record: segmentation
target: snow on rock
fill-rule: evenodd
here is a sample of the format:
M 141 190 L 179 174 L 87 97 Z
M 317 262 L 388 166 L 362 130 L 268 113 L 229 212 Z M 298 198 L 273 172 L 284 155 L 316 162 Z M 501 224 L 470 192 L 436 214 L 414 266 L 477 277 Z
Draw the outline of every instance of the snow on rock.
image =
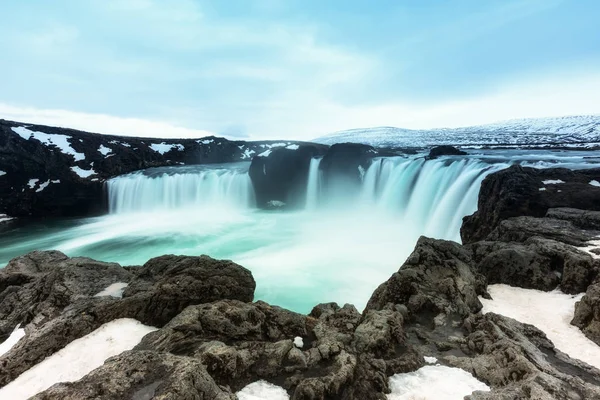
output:
M 179 151 L 184 151 L 185 147 L 181 144 L 167 144 L 163 142 L 159 144 L 151 144 L 149 147 L 153 150 L 163 155 L 168 152 L 173 150 L 176 149 Z
M 214 142 L 214 140 L 212 139 L 205 139 L 201 140 L 197 140 L 196 142 L 200 144 L 207 145 Z
M 272 150 L 268 149 L 270 150 L 267 150 L 259 154 L 258 155 L 258 156 L 263 157 L 268 157 L 272 152 Z
M 110 153 L 112 153 L 112 149 L 109 148 L 104 146 L 105 145 L 100 145 L 98 149 L 98 152 L 102 154 L 104 156 L 106 156 Z
M 572 357 L 583 361 L 600 369 L 600 347 L 590 340 L 576 327 L 570 324 L 574 314 L 575 303 L 581 299 L 584 293 L 575 296 L 566 294 L 558 290 L 547 292 L 531 289 L 524 289 L 501 284 L 488 285 L 488 291 L 494 300 L 479 299 L 483 305 L 482 313 L 494 312 L 534 326 L 543 331 L 554 344 L 556 348 Z
M 49 134 L 41 132 L 32 131 L 24 127 L 20 127 L 14 128 L 13 126 L 12 130 L 24 139 L 28 140 L 32 137 L 47 146 L 55 146 L 62 152 L 73 156 L 76 161 L 84 160 L 86 156 L 82 153 L 76 152 L 71 146 L 68 140 L 71 136 L 56 134 Z
M 236 394 L 239 400 L 287 400 L 290 398 L 286 391 L 282 388 L 262 380 L 249 384 L 238 392 Z
M 14 218 L 7 216 L 9 215 L 4 214 L 0 214 L 0 223 L 6 222 L 11 220 Z
M 90 176 L 95 175 L 96 173 L 93 169 L 87 170 L 85 170 L 79 167 L 75 166 L 70 169 L 80 177 L 82 178 L 86 178 Z
M 18 325 L 11 334 L 4 342 L 0 343 L 0 356 L 6 354 L 13 346 L 17 344 L 19 340 L 25 336 L 25 330 Z
M 96 330 L 89 334 L 72 342 L 62 349 L 28 370 L 7 385 L 0 389 L 0 399 L 8 399 L 15 400 L 26 399 L 45 390 L 56 383 L 63 382 L 73 382 L 79 380 L 93 370 L 99 367 L 109 358 L 131 349 L 137 345 L 146 334 L 156 330 L 152 327 L 146 326 L 133 319 L 117 319 L 101 326 Z
M 108 142 L 111 144 L 116 144 L 126 147 L 130 147 L 132 146 L 128 143 L 123 142 L 119 142 L 115 140 Z
M 32 189 L 36 186 L 39 181 L 39 179 L 31 179 L 28 181 L 28 185 L 30 189 Z
M 545 185 L 558 184 L 566 183 L 565 182 L 559 179 L 557 180 L 545 180 L 541 182 Z
M 386 396 L 390 400 L 456 400 L 461 399 L 475 391 L 489 391 L 490 388 L 462 369 L 438 365 L 434 366 L 425 366 L 411 373 L 407 373 L 397 374 L 390 377 L 390 383 L 391 393 Z
M 304 345 L 302 337 L 296 336 L 293 341 L 295 347 L 296 346 L 298 348 L 302 348 Z
M 600 249 L 600 240 L 594 240 L 587 242 L 588 246 L 578 248 L 584 251 L 591 255 L 594 258 L 600 258 L 600 254 L 598 254 L 594 252 L 591 251 Z
M 255 151 L 250 149 L 245 149 L 244 153 L 242 155 L 242 159 L 247 159 L 251 158 L 254 153 L 255 155 Z
M 424 356 L 424 359 L 426 363 L 431 364 L 436 364 L 438 360 L 438 359 L 434 357 Z
M 286 146 L 286 149 L 292 150 L 296 150 L 299 149 L 299 145 L 295 144 L 291 144 L 291 145 Z
M 597 187 L 600 187 L 600 182 L 599 182 L 596 180 L 591 180 L 589 183 L 589 185 Z
M 546 188 L 542 187 L 542 188 L 537 189 L 540 191 L 546 191 Z
M 7 174 L 5 171 L 0 170 L 0 176 L 3 176 Z
M 95 295 L 94 297 L 98 297 L 109 296 L 118 298 L 122 298 L 122 297 L 124 290 L 128 285 L 128 283 L 122 282 L 118 282 L 110 285 L 100 292 Z
M 41 192 L 52 182 L 49 180 L 45 182 L 40 184 L 39 188 L 35 191 L 37 192 Z

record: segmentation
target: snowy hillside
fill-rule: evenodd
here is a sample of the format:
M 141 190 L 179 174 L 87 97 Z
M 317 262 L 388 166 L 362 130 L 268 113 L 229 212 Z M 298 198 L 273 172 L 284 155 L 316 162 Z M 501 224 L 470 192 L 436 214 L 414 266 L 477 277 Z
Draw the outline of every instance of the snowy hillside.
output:
M 549 118 L 512 120 L 493 124 L 458 128 L 446 128 L 426 130 L 414 130 L 391 127 L 381 127 L 349 130 L 337 132 L 315 139 L 315 142 L 331 145 L 335 143 L 354 142 L 369 144 L 378 147 L 422 147 L 445 144 L 467 146 L 497 146 L 501 145 L 514 146 L 541 145 L 570 145 L 576 147 L 594 147 L 600 145 L 600 115 L 596 116 L 576 116 Z

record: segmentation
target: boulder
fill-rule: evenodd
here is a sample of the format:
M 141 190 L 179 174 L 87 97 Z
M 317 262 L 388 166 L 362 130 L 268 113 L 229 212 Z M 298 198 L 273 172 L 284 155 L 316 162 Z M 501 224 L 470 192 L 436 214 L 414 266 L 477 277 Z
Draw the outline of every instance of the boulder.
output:
M 502 221 L 512 217 L 527 216 L 543 218 L 551 208 L 573 208 L 592 211 L 600 211 L 600 188 L 590 184 L 591 181 L 600 179 L 600 169 L 579 170 L 575 171 L 562 168 L 542 169 L 531 168 L 515 165 L 507 169 L 488 175 L 482 183 L 478 201 L 478 209 L 473 215 L 465 217 L 461 229 L 462 242 L 466 244 L 486 239 L 489 234 L 497 228 Z
M 441 145 L 443 146 L 438 146 L 434 147 L 430 150 L 429 154 L 426 159 L 435 159 L 441 156 L 450 155 L 467 155 L 467 153 L 452 146 L 446 145 Z
M 588 287 L 586 292 L 582 299 L 576 303 L 574 317 L 571 323 L 581 329 L 586 336 L 600 346 L 600 280 L 596 280 L 593 284 Z

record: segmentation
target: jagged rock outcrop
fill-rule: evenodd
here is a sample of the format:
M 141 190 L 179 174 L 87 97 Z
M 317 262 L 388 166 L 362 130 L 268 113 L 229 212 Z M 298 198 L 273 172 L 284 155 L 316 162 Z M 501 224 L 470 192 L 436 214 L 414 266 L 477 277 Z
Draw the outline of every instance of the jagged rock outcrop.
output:
M 579 302 L 576 303 L 574 317 L 571 323 L 581 329 L 586 336 L 600 346 L 600 279 L 597 279 L 593 284 L 588 287 L 586 293 Z
M 275 148 L 267 155 L 254 157 L 250 166 L 249 173 L 254 189 L 258 207 L 267 208 L 271 202 L 280 202 L 290 209 L 304 206 L 310 163 L 312 158 L 323 155 L 327 148 L 322 145 L 314 145 L 302 145 L 291 149 L 285 148 Z
M 461 237 L 464 244 L 486 239 L 489 234 L 497 228 L 502 221 L 512 217 L 544 217 L 551 208 L 565 207 L 591 211 L 600 211 L 600 188 L 589 183 L 600 180 L 600 169 L 579 170 L 575 171 L 563 168 L 539 169 L 523 167 L 516 165 L 509 168 L 487 176 L 482 183 L 478 203 L 478 209 L 473 215 L 465 217 L 461 229 Z
M 189 165 L 249 161 L 256 155 L 274 146 L 302 145 L 302 142 L 282 142 L 264 141 L 256 142 L 234 141 L 211 136 L 199 139 L 165 139 L 125 137 L 84 132 L 75 130 L 0 120 L 0 214 L 16 217 L 82 216 L 102 214 L 107 211 L 103 182 L 110 178 L 145 168 L 185 164 Z
M 435 159 L 441 156 L 448 155 L 466 155 L 467 153 L 452 146 L 444 145 L 442 146 L 437 146 L 432 148 L 429 153 L 427 157 L 427 159 Z

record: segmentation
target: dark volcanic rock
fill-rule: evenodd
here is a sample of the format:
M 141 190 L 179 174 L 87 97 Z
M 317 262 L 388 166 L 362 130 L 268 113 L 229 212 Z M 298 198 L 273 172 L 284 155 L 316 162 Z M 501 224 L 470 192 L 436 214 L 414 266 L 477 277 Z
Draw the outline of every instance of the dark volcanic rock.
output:
M 431 149 L 427 158 L 430 159 L 434 159 L 441 156 L 448 155 L 466 155 L 467 153 L 452 146 L 444 145 L 442 146 L 438 146 L 434 147 Z
M 410 317 L 426 321 L 431 321 L 440 314 L 453 314 L 463 318 L 472 313 L 478 312 L 482 306 L 477 296 L 486 294 L 484 277 L 475 272 L 471 265 L 472 261 L 470 253 L 455 242 L 439 240 L 422 237 L 418 241 L 415 249 L 398 272 L 394 273 L 390 279 L 378 287 L 368 302 L 366 310 L 374 309 L 381 310 L 389 304 L 401 304 L 407 307 Z
M 492 392 L 478 392 L 467 398 L 474 400 L 483 399 L 489 400 L 504 399 L 552 399 L 577 400 L 600 399 L 600 371 L 576 360 L 571 359 L 556 349 L 543 333 L 533 326 L 520 323 L 512 319 L 492 313 L 482 315 L 474 315 L 467 319 L 465 323 L 467 337 L 465 351 L 470 357 L 446 356 L 443 361 L 466 370 L 493 388 Z
M 372 147 L 367 145 L 351 143 L 344 143 L 342 144 L 335 144 L 327 151 L 320 164 L 320 169 L 322 172 L 323 182 L 325 195 L 329 196 L 339 194 L 341 190 L 346 196 L 359 188 L 366 171 L 371 164 L 373 158 L 378 155 L 377 151 Z
M 77 382 L 58 384 L 31 398 L 37 400 L 51 400 L 55 399 L 74 400 L 92 399 L 113 400 L 129 399 L 136 400 L 158 399 L 163 400 L 194 400 L 198 399 L 225 400 L 235 400 L 236 396 L 226 389 L 218 386 L 207 372 L 205 367 L 200 360 L 190 357 L 175 356 L 168 353 L 160 353 L 149 351 L 129 351 L 109 359 L 106 363 Z
M 19 276 L 31 276 L 29 281 L 13 281 L 0 294 L 0 309 L 4 312 L 2 326 L 6 335 L 18 324 L 29 324 L 26 328 L 27 335 L 5 355 L 0 358 L 0 386 L 10 382 L 21 373 L 74 340 L 90 333 L 103 324 L 119 318 L 134 318 L 147 325 L 161 327 L 190 305 L 208 303 L 223 299 L 231 299 L 250 302 L 253 298 L 255 283 L 249 271 L 230 261 L 215 260 L 209 257 L 162 256 L 149 261 L 142 267 L 126 270 L 115 264 L 101 263 L 79 258 L 69 259 L 57 252 L 38 252 L 13 260 L 2 274 Z M 130 282 L 121 299 L 106 297 L 92 297 L 111 283 L 118 281 L 125 277 Z M 57 275 L 55 263 L 61 263 L 62 273 Z M 27 307 L 19 303 L 20 299 L 27 301 Z M 82 289 L 70 291 L 69 287 Z M 78 273 L 80 269 L 86 269 L 84 273 Z M 115 271 L 121 271 L 125 276 L 120 275 Z M 107 275 L 101 278 L 99 274 Z
M 587 288 L 586 293 L 580 301 L 576 303 L 574 317 L 571 323 L 576 326 L 579 327 L 586 336 L 600 346 L 600 280 L 598 280 Z
M 600 187 L 589 185 L 590 181 L 600 179 L 600 169 L 574 171 L 562 168 L 548 169 L 537 169 L 518 166 L 513 166 L 507 169 L 487 176 L 482 183 L 478 203 L 478 209 L 473 215 L 465 217 L 461 229 L 461 236 L 463 243 L 472 243 L 476 241 L 483 240 L 504 220 L 513 217 L 523 216 L 544 217 L 549 209 L 563 207 L 594 211 L 600 211 Z M 551 184 L 542 183 L 551 180 L 559 180 L 565 183 Z
M 322 155 L 326 150 L 326 146 L 316 145 L 302 145 L 296 149 L 274 148 L 268 156 L 258 156 L 254 157 L 250 166 L 249 173 L 254 188 L 258 207 L 265 208 L 271 202 L 276 201 L 283 202 L 286 206 L 294 208 L 304 206 L 310 162 L 312 158 Z
M 36 125 L 0 120 L 0 171 L 6 172 L 0 176 L 0 213 L 15 217 L 80 216 L 99 214 L 108 211 L 102 182 L 113 177 L 146 168 L 175 165 L 187 165 L 250 161 L 254 156 L 276 143 L 233 141 L 212 136 L 199 139 L 164 139 L 125 137 L 84 132 L 68 129 Z M 301 142 L 283 142 L 288 145 Z M 36 132 L 35 136 L 30 137 L 30 132 Z
M 513 286 L 547 291 L 554 290 L 559 284 L 563 292 L 573 294 L 583 292 L 593 280 L 598 272 L 592 257 L 588 254 L 562 242 L 535 236 L 531 236 L 522 243 L 511 242 L 489 241 L 477 242 L 468 246 L 473 252 L 476 269 L 487 278 L 489 284 L 501 283 Z

